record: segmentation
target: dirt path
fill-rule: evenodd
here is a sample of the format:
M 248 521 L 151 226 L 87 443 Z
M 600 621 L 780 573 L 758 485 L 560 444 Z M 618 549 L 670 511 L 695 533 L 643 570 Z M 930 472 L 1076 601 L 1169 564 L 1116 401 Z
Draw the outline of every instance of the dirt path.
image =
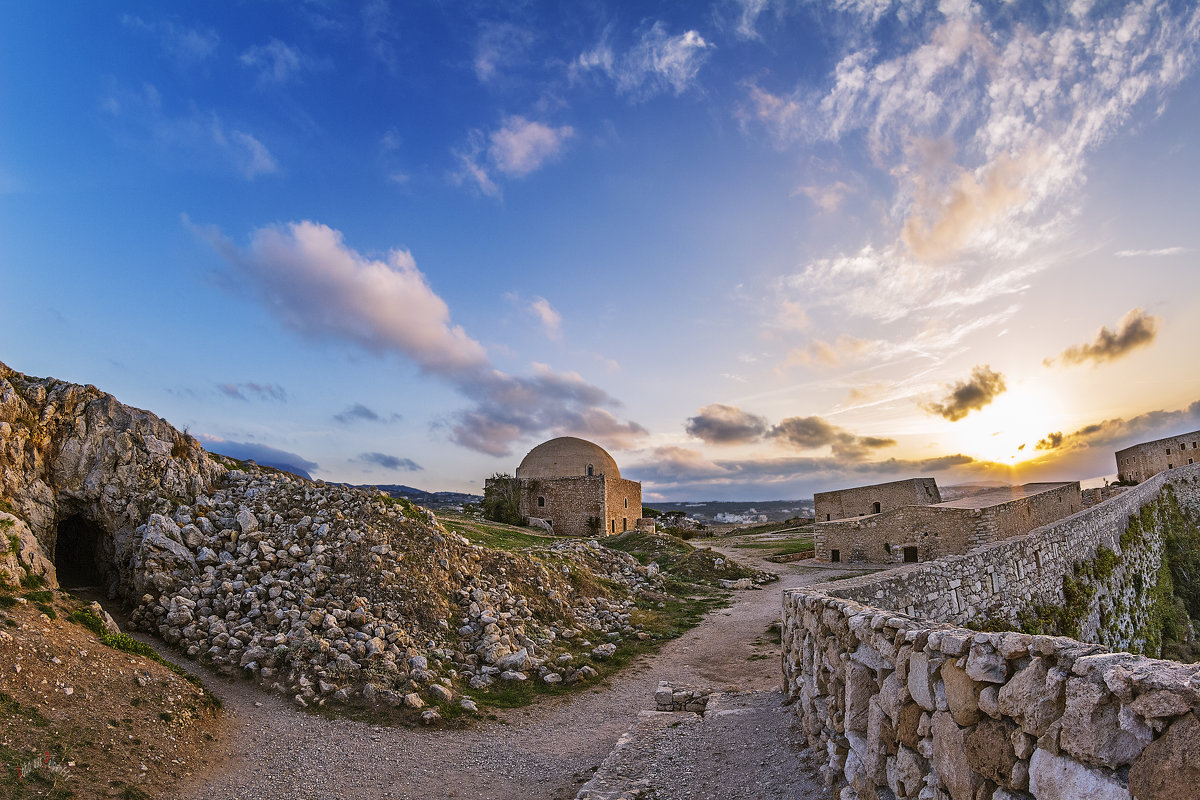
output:
M 542 700 L 532 707 L 503 712 L 499 721 L 483 723 L 470 730 L 427 730 L 378 726 L 347 720 L 333 720 L 301 711 L 284 698 L 265 693 L 250 683 L 226 677 L 164 650 L 164 655 L 201 674 L 212 691 L 224 701 L 228 716 L 225 735 L 216 743 L 212 768 L 178 789 L 181 800 L 305 800 L 309 798 L 460 798 L 569 800 L 646 708 L 653 708 L 653 692 L 659 679 L 723 689 L 779 691 L 779 646 L 766 640 L 767 627 L 780 615 L 780 590 L 818 581 L 824 572 L 790 565 L 771 565 L 783 578 L 765 589 L 736 592 L 733 606 L 714 613 L 694 629 L 642 659 L 606 683 L 572 696 Z M 733 552 L 746 561 L 747 551 Z

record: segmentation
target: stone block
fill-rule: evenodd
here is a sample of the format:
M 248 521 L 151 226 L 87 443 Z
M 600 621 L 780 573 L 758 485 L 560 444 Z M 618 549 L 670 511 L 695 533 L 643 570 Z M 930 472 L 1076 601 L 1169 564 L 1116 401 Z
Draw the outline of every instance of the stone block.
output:
M 947 712 L 938 712 L 933 715 L 931 729 L 933 740 L 932 758 L 933 764 L 943 785 L 953 800 L 975 800 L 976 793 L 982 785 L 982 779 L 969 766 L 965 744 L 964 732 Z
M 913 653 L 908 662 L 908 675 L 907 688 L 914 701 L 928 712 L 936 709 L 935 689 L 933 685 L 933 671 L 937 668 L 936 664 L 932 664 L 928 653 L 918 651 Z
M 1149 727 L 1138 722 L 1132 713 L 1121 714 L 1121 703 L 1106 687 L 1085 678 L 1072 678 L 1067 682 L 1066 709 L 1062 717 L 1062 733 L 1059 741 L 1063 750 L 1084 762 L 1114 767 L 1132 763 L 1152 739 L 1153 734 Z
M 1174 722 L 1163 735 L 1147 746 L 1130 770 L 1129 779 L 1130 791 L 1137 800 L 1174 800 L 1178 798 L 1193 797 L 1200 793 L 1200 720 L 1194 712 Z
M 948 660 L 942 666 L 940 674 L 944 685 L 947 705 L 956 723 L 963 727 L 975 724 L 980 719 L 979 704 L 980 686 L 968 676 L 966 672 L 954 661 Z
M 1031 759 L 1029 774 L 1029 789 L 1038 800 L 1129 800 L 1130 792 L 1113 777 L 1103 771 L 1086 766 L 1072 759 L 1038 748 Z
M 1014 766 L 1018 761 L 1011 742 L 1011 734 L 1017 730 L 1015 724 L 1007 721 L 986 719 L 975 727 L 966 737 L 964 743 L 968 765 L 976 772 L 988 779 L 1002 786 L 1013 788 L 1012 775 Z
M 1016 720 L 1026 731 L 1034 736 L 1041 736 L 1050 724 L 1062 715 L 1064 706 L 1064 685 L 1050 676 L 1044 658 L 1035 658 L 1000 689 L 997 698 L 999 712 Z

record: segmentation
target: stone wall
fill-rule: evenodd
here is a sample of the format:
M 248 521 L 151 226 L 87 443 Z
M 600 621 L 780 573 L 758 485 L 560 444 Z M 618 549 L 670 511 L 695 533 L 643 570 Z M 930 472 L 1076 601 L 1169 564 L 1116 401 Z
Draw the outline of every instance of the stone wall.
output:
M 1154 475 L 1165 470 L 1188 465 L 1200 461 L 1200 430 L 1140 444 L 1115 452 L 1119 479 L 1124 482 L 1141 482 Z
M 618 534 L 635 528 L 642 515 L 641 496 L 641 486 L 639 482 L 621 479 L 605 479 L 605 501 L 608 527 L 606 532 Z
M 913 478 L 904 480 L 868 486 L 816 493 L 814 497 L 815 518 L 819 521 L 834 520 L 871 514 L 912 505 L 927 505 L 941 502 L 941 497 L 934 478 Z M 874 508 L 877 503 L 880 509 Z
M 607 528 L 602 528 L 593 533 L 588 524 L 588 517 L 597 517 L 604 526 L 606 517 L 604 506 L 606 477 L 602 475 L 569 477 L 521 479 L 522 486 L 520 508 L 522 516 L 547 520 L 552 523 L 553 530 L 557 535 L 593 536 L 604 532 Z M 544 501 L 544 505 L 538 503 L 539 497 Z
M 886 563 L 901 563 L 906 560 L 905 548 L 915 548 L 916 561 L 927 561 L 949 555 L 962 554 L 986 544 L 1019 535 L 1081 510 L 1082 498 L 1078 483 L 1068 483 L 1031 495 L 979 508 L 944 506 L 907 506 L 864 517 L 817 523 L 815 535 L 815 558 L 832 561 L 836 549 L 839 561 Z
M 1161 800 L 1193 796 L 1200 781 L 1200 667 L 1121 653 L 1068 638 L 1010 633 L 978 633 L 954 625 L 989 617 L 1012 620 L 1033 603 L 1062 603 L 1064 577 L 1075 573 L 1075 563 L 1091 561 L 1101 546 L 1122 556 L 1121 538 L 1133 518 L 1169 484 L 1180 506 L 1200 511 L 1200 464 L 1163 474 L 1103 503 L 1025 535 L 986 546 L 974 552 L 833 584 L 784 592 L 783 665 L 786 691 L 797 708 L 808 743 L 827 753 L 827 782 L 846 786 L 842 800 L 915 797 L 960 800 L 1074 800 L 1078 798 Z M 1139 542 L 1126 539 L 1126 569 L 1143 571 L 1155 557 L 1153 529 Z M 1089 619 L 1083 625 L 1084 634 L 1099 635 L 1098 624 Z M 1116 569 L 1114 586 L 1126 583 Z

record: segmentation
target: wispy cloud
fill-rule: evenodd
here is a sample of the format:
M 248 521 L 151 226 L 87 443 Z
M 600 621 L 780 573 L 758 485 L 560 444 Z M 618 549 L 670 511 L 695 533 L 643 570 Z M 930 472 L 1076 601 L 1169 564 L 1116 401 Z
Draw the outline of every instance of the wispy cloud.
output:
M 576 133 L 571 126 L 555 127 L 520 116 L 511 116 L 504 119 L 500 128 L 485 135 L 479 130 L 472 132 L 468 147 L 453 152 L 460 169 L 451 176 L 456 184 L 471 183 L 484 195 L 499 197 L 501 193 L 500 187 L 492 177 L 494 173 L 517 178 L 525 177 L 560 156 L 566 144 Z
M 218 391 L 231 398 L 247 402 L 251 397 L 261 400 L 270 400 L 278 402 L 287 402 L 287 393 L 283 387 L 273 383 L 266 383 L 249 382 L 245 383 L 224 383 L 217 386 Z
M 1116 251 L 1115 255 L 1121 257 L 1158 257 L 1180 255 L 1191 252 L 1190 248 L 1177 246 L 1157 249 L 1128 249 Z
M 192 66 L 209 58 L 215 53 L 219 45 L 220 37 L 214 29 L 206 27 L 191 27 L 177 24 L 170 21 L 147 21 L 138 16 L 126 14 L 122 18 L 122 24 L 126 27 L 149 35 L 155 38 L 164 52 L 183 66 Z
M 554 309 L 546 299 L 541 297 L 535 297 L 531 302 L 529 307 L 534 316 L 539 320 L 547 336 L 552 339 L 557 340 L 561 338 L 561 328 L 562 318 L 560 313 Z
M 656 21 L 640 31 L 637 42 L 623 55 L 616 54 L 608 40 L 608 35 L 593 48 L 579 55 L 571 65 L 571 74 L 577 76 L 596 71 L 604 74 L 614 82 L 618 91 L 640 99 L 668 91 L 678 95 L 692 87 L 713 46 L 695 29 L 671 36 L 662 21 Z
M 245 66 L 256 71 L 260 85 L 281 85 L 288 82 L 298 74 L 312 65 L 312 61 L 298 48 L 290 45 L 276 38 L 271 38 L 267 43 L 250 47 L 240 57 L 240 62 Z
M 358 455 L 357 460 L 363 463 L 393 471 L 406 471 L 411 472 L 424 471 L 422 467 L 410 458 L 404 458 L 379 452 L 368 452 Z
M 1071 346 L 1054 358 L 1044 358 L 1044 366 L 1051 366 L 1058 361 L 1067 366 L 1080 364 L 1090 361 L 1097 364 L 1122 358 L 1134 350 L 1148 346 L 1155 340 L 1161 323 L 1161 318 L 1147 313 L 1142 308 L 1134 308 L 1125 314 L 1118 323 L 1115 331 L 1103 325 L 1092 340 L 1084 344 Z
M 1200 10 L 1189 4 L 1142 3 L 1099 7 L 1078 14 L 1069 6 L 1048 6 L 1041 18 L 1014 20 L 1008 7 L 955 3 L 905 6 L 906 29 L 925 34 L 884 41 L 878 2 L 838 3 L 838 12 L 862 34 L 850 39 L 825 88 L 814 92 L 809 82 L 790 93 L 776 94 L 750 82 L 742 119 L 768 132 L 779 146 L 826 141 L 851 149 L 865 141 L 867 158 L 894 184 L 885 233 L 858 248 L 812 261 L 795 275 L 790 286 L 797 294 L 846 313 L 895 322 L 934 307 L 948 313 L 1026 288 L 1030 277 L 1053 263 L 1052 258 L 1033 256 L 1067 237 L 1091 154 L 1125 124 L 1137 104 L 1179 83 L 1194 67 L 1200 35 Z M 744 7 L 751 22 L 767 5 L 749 2 Z
M 308 339 L 345 341 L 377 355 L 392 353 L 412 361 L 426 373 L 449 383 L 472 402 L 469 408 L 450 414 L 443 424 L 458 444 L 494 456 L 510 455 L 514 441 L 547 433 L 581 435 L 617 449 L 628 448 L 648 433 L 639 423 L 619 420 L 612 410 L 620 406 L 616 399 L 575 372 L 558 372 L 543 364 L 534 364 L 530 375 L 511 375 L 494 369 L 482 345 L 451 321 L 447 303 L 432 290 L 408 250 L 392 250 L 385 260 L 368 258 L 347 246 L 340 231 L 309 221 L 258 228 L 245 248 L 236 245 L 214 228 L 197 226 L 184 221 L 235 269 L 234 275 L 248 293 L 283 324 Z
M 939 402 L 925 403 L 922 407 L 930 413 L 941 416 L 950 421 L 957 421 L 964 418 L 973 410 L 981 410 L 1007 389 L 1003 375 L 990 369 L 989 365 L 980 365 L 973 369 L 970 377 L 949 387 L 944 399 Z
M 766 434 L 769 424 L 766 418 L 752 414 L 736 407 L 723 404 L 711 404 L 700 409 L 697 415 L 688 419 L 685 428 L 688 435 L 712 444 L 743 444 L 759 440 Z
M 247 180 L 278 172 L 279 165 L 266 145 L 249 132 L 228 125 L 216 112 L 204 112 L 192 107 L 187 112 L 176 114 L 166 111 L 161 94 L 153 84 L 145 84 L 137 91 L 115 89 L 102 98 L 101 109 L 118 136 L 167 155 L 180 164 L 210 163 L 214 161 L 234 170 Z
M 499 82 L 504 78 L 506 70 L 521 66 L 528 61 L 527 55 L 534 42 L 533 32 L 510 22 L 482 23 L 475 45 L 473 65 L 476 76 L 481 83 L 488 84 Z

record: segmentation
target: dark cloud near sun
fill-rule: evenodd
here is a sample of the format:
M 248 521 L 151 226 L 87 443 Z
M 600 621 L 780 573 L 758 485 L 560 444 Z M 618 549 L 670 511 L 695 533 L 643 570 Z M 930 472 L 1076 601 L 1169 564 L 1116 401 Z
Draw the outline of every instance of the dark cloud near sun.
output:
M 371 465 L 390 470 L 415 472 L 424 470 L 421 466 L 411 459 L 378 452 L 368 452 L 359 455 L 356 460 Z
M 283 403 L 287 402 L 287 393 L 283 387 L 273 383 L 266 383 L 249 382 L 240 384 L 232 383 L 217 384 L 218 391 L 230 398 L 246 402 L 252 399 L 274 401 Z
M 817 416 L 786 418 L 772 428 L 767 435 L 799 449 L 807 450 L 830 446 L 835 457 L 848 460 L 861 460 L 875 450 L 896 445 L 896 440 L 890 438 L 867 436 L 858 436 Z
M 1156 410 L 1129 418 L 1116 418 L 1090 424 L 1068 434 L 1060 432 L 1050 433 L 1036 444 L 1036 449 L 1059 452 L 1090 447 L 1108 446 L 1118 449 L 1143 441 L 1172 435 L 1200 423 L 1200 399 L 1184 408 L 1172 411 Z
M 311 472 L 319 468 L 318 464 L 309 460 L 298 454 L 255 442 L 230 441 L 218 436 L 200 434 L 198 437 L 208 451 L 240 460 L 251 460 L 262 466 L 268 466 L 311 479 Z
M 717 403 L 701 408 L 696 416 L 688 418 L 685 431 L 691 436 L 712 444 L 744 444 L 759 440 L 766 434 L 769 424 L 766 418 L 746 412 L 736 407 Z
M 980 365 L 975 367 L 967 380 L 958 382 L 951 387 L 942 401 L 922 404 L 922 408 L 932 414 L 939 415 L 952 422 L 957 421 L 967 416 L 972 410 L 981 410 L 1007 389 L 1003 375 L 990 369 L 989 365 Z
M 1150 345 L 1156 339 L 1161 323 L 1161 318 L 1147 313 L 1142 308 L 1133 308 L 1118 321 L 1115 331 L 1103 325 L 1092 340 L 1084 344 L 1071 346 L 1054 358 L 1047 358 L 1042 362 L 1048 367 L 1059 361 L 1065 366 L 1077 365 L 1090 361 L 1098 364 L 1119 359 L 1136 349 Z

